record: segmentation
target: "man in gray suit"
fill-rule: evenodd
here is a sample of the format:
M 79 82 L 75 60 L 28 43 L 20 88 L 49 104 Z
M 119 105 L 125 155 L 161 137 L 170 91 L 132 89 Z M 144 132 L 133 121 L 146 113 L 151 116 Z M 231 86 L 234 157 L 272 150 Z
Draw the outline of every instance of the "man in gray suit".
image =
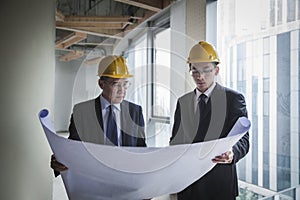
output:
M 206 41 L 200 41 L 198 44 L 194 45 L 190 51 L 188 60 L 190 73 L 196 85 L 196 90 L 186 94 L 178 99 L 177 105 L 174 117 L 174 122 L 170 144 L 184 144 L 200 142 L 212 140 L 226 137 L 238 118 L 243 116 L 247 117 L 247 113 L 245 100 L 242 94 L 220 85 L 216 83 L 215 78 L 219 72 L 219 58 L 213 46 Z M 212 158 L 212 162 L 216 163 L 215 167 L 205 175 L 177 194 L 178 200 L 234 200 L 238 194 L 238 186 L 236 170 L 236 163 L 248 153 L 249 149 L 249 133 L 246 133 L 232 148 L 222 154 Z
M 98 77 L 99 75 L 98 86 L 102 89 L 102 93 L 97 98 L 84 102 L 75 105 L 73 109 L 73 113 L 71 117 L 69 129 L 69 139 L 70 139 L 99 144 L 122 146 L 136 146 L 145 147 L 144 119 L 141 106 L 125 100 L 126 91 L 130 84 L 128 78 L 132 77 L 128 70 L 125 59 L 121 56 L 105 56 L 100 62 L 98 68 Z M 57 176 L 61 170 L 62 171 L 69 169 L 57 161 L 54 155 L 52 155 L 50 164 Z

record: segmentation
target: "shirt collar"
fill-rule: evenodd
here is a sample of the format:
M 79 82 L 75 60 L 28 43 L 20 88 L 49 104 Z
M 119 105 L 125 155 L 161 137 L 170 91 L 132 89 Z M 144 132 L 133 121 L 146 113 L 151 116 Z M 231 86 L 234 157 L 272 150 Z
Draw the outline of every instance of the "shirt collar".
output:
M 117 109 L 119 112 L 120 110 L 120 103 L 118 104 L 110 104 L 110 102 L 106 99 L 104 98 L 102 94 L 100 96 L 101 108 L 103 109 L 107 109 L 108 106 L 113 105 L 113 107 Z
M 216 82 L 212 82 L 214 83 L 203 93 L 201 93 L 197 88 L 196 91 L 196 99 L 198 99 L 201 94 L 204 94 L 208 97 L 210 97 L 213 90 L 216 85 Z

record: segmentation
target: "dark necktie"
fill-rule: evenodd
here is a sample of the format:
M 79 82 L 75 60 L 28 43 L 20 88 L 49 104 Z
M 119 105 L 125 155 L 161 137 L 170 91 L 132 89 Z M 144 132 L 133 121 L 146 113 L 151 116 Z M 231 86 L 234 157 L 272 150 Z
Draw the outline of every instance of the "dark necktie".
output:
M 201 94 L 198 99 L 199 103 L 198 101 L 200 112 L 200 119 L 203 119 L 202 116 L 203 118 L 203 114 L 206 106 L 206 102 L 205 101 L 207 97 L 205 94 Z
M 109 108 L 109 113 L 107 123 L 107 128 L 106 135 L 109 140 L 115 145 L 118 146 L 117 135 L 117 127 L 114 117 L 112 105 L 111 105 L 107 108 Z

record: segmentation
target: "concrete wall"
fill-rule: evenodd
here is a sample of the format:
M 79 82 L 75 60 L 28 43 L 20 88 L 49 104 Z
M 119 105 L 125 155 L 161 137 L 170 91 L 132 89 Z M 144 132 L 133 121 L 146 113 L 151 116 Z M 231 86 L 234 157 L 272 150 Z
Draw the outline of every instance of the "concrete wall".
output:
M 50 0 L 36 0 L 18 1 L 13 0 L 9 1 L 2 1 L 0 8 L 0 24 L 1 28 L 0 47 L 0 59 L 1 67 L 0 80 L 1 96 L 0 100 L 1 112 L 0 126 L 1 134 L 1 184 L 0 199 L 27 200 L 44 200 L 51 199 L 52 183 L 52 171 L 50 170 L 49 163 L 51 152 L 47 141 L 38 119 L 38 112 L 43 108 L 53 109 L 54 83 L 54 48 L 55 32 L 54 1 Z

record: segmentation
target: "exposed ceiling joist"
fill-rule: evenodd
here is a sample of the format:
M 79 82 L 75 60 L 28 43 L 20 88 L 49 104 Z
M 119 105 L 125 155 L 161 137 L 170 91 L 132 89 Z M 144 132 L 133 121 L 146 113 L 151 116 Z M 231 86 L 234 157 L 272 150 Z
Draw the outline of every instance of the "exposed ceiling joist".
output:
M 115 1 L 131 5 L 142 8 L 147 10 L 151 10 L 152 11 L 157 12 L 161 11 L 165 6 L 166 8 L 166 4 L 170 4 L 170 0 L 151 0 L 153 1 L 145 0 L 115 0 Z
M 124 33 L 125 31 L 127 32 L 134 29 L 139 25 L 149 18 L 155 14 L 157 13 L 149 10 L 147 11 L 145 11 L 145 13 L 144 17 L 140 20 L 138 20 L 138 22 L 133 25 L 129 26 L 128 26 L 124 29 Z
M 127 34 L 150 17 L 170 5 L 174 0 L 113 0 L 115 1 L 107 0 L 94 1 L 96 2 L 85 0 L 72 7 L 69 0 L 59 0 L 55 13 L 57 38 L 60 42 L 56 42 L 56 50 L 73 51 L 64 57 L 61 57 L 60 60 L 66 61 L 78 58 L 81 54 L 68 48 L 72 45 L 81 45 L 83 49 L 89 49 L 93 46 L 99 46 L 97 45 L 108 46 L 105 48 L 113 48 L 117 41 L 122 39 Z M 70 31 L 74 33 L 65 37 Z M 99 40 L 92 36 L 102 37 Z M 89 6 L 87 11 L 87 2 L 89 2 Z M 101 40 L 101 44 L 97 43 Z M 92 63 L 96 61 L 88 61 Z M 81 41 L 86 38 L 87 40 Z
M 67 48 L 72 45 L 87 38 L 87 34 L 86 33 L 78 32 L 74 32 L 72 33 L 60 40 L 56 42 L 56 48 Z
M 60 27 L 75 28 L 79 28 L 83 29 L 92 27 L 96 27 L 102 29 L 120 29 L 120 32 L 122 28 L 128 24 L 132 24 L 130 22 L 120 23 L 106 23 L 84 22 L 58 22 L 60 21 L 56 22 L 56 26 Z
M 124 37 L 119 34 L 121 32 L 119 31 L 118 30 L 116 34 L 109 34 L 105 33 L 102 31 L 101 30 L 97 31 L 89 31 L 90 28 L 85 30 L 82 30 L 77 28 L 73 28 L 56 26 L 57 29 L 71 31 L 86 33 L 90 35 L 98 36 L 103 37 L 113 38 L 117 39 L 121 39 Z
M 65 17 L 62 12 L 61 12 L 57 10 L 56 9 L 56 13 L 55 17 L 56 21 L 64 21 Z
M 103 34 L 103 36 L 113 38 L 115 35 L 116 39 L 120 39 L 123 38 L 119 35 L 122 33 L 122 30 L 116 29 L 103 29 L 96 27 L 85 27 L 87 28 L 73 27 L 77 30 L 81 30 L 88 31 L 96 33 Z
M 67 16 L 64 18 L 64 22 L 91 22 L 95 23 L 99 22 L 100 23 L 124 23 L 129 22 L 130 19 L 136 17 L 126 16 Z
M 66 62 L 72 60 L 77 59 L 83 56 L 84 56 L 84 52 L 82 51 L 81 51 L 73 50 L 75 51 L 71 51 L 68 53 L 59 57 L 59 60 L 62 61 Z
M 62 20 L 56 21 L 56 28 L 59 29 L 64 30 L 75 31 L 97 36 L 106 37 L 110 38 L 121 39 L 124 34 L 122 33 L 127 26 L 134 24 L 129 20 L 134 19 L 132 20 L 140 19 L 140 17 L 122 16 L 63 16 L 65 17 L 59 19 L 63 19 L 63 22 Z
M 84 45 L 97 46 L 114 46 L 114 44 L 113 43 L 103 42 L 99 43 L 91 42 L 80 42 L 78 43 L 77 44 L 77 45 L 81 45 L 86 46 Z

